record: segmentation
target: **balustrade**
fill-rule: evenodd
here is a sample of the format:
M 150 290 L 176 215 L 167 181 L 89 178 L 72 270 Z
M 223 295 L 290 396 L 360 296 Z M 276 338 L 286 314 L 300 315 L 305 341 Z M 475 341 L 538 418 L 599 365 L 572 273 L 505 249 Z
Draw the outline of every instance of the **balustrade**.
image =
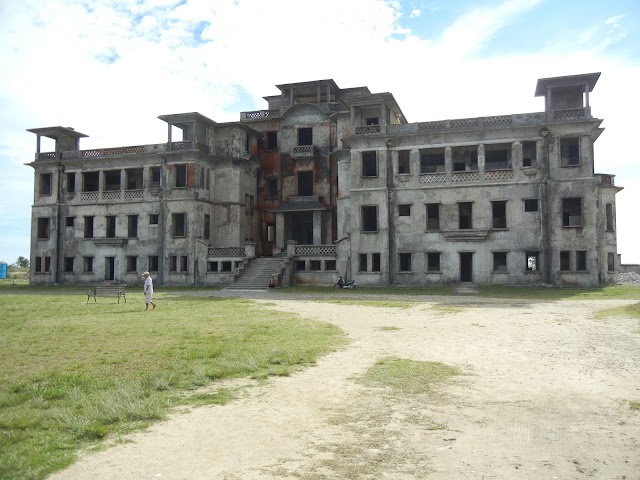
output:
M 245 251 L 244 247 L 212 247 L 208 249 L 208 256 L 213 257 L 244 257 Z
M 334 256 L 337 254 L 335 245 L 296 245 L 295 250 L 295 256 Z
M 447 173 L 427 173 L 425 174 L 421 174 L 419 178 L 419 183 L 425 184 L 440 183 L 446 183 L 447 179 Z

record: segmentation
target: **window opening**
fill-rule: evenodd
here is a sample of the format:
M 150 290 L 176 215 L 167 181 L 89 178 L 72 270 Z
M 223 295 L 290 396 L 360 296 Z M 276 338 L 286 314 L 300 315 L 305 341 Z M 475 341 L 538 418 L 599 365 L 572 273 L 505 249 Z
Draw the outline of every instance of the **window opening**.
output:
M 440 260 L 441 252 L 431 252 L 427 254 L 427 272 L 440 272 Z
M 410 150 L 399 150 L 398 153 L 398 174 L 410 174 Z
M 92 273 L 93 271 L 93 257 L 88 256 L 84 256 L 86 257 L 83 257 L 83 272 L 86 273 Z
M 607 203 L 606 206 L 606 230 L 611 232 L 614 231 L 614 221 L 613 208 L 613 204 L 611 203 Z
M 587 251 L 576 251 L 576 270 L 579 271 L 586 271 L 587 269 L 587 262 L 586 258 L 587 254 Z
M 569 271 L 570 269 L 570 251 L 560 251 L 560 270 L 563 271 Z
M 148 271 L 151 272 L 158 272 L 159 270 L 159 256 L 149 256 L 148 259 Z
M 87 239 L 93 238 L 94 234 L 94 217 L 92 216 L 85 216 L 84 219 L 84 238 L 89 238 Z
M 99 172 L 83 172 L 82 176 L 83 178 L 83 192 L 95 192 L 99 191 Z
M 458 204 L 459 214 L 459 229 L 472 229 L 472 202 L 462 202 Z
M 173 229 L 172 233 L 174 237 L 186 237 L 186 213 L 172 213 L 172 225 Z
M 411 270 L 411 253 L 400 253 L 399 256 L 399 268 L 400 272 L 410 272 Z
M 313 196 L 313 171 L 299 171 L 298 174 L 298 196 Z
M 160 167 L 152 167 L 151 170 L 151 183 L 150 188 L 160 189 L 160 183 L 161 179 L 160 175 L 161 171 Z
M 105 217 L 106 225 L 106 238 L 116 238 L 116 216 L 107 216 Z
M 420 173 L 428 173 L 445 172 L 445 160 L 444 149 L 430 149 L 426 150 L 420 150 Z
M 37 227 L 37 239 L 48 239 L 50 232 L 50 219 L 47 217 L 38 218 Z
M 377 206 L 361 206 L 362 228 L 364 232 L 377 232 L 378 228 L 377 215 Z
M 366 124 L 367 126 L 372 125 L 379 125 L 379 118 L 377 117 L 368 117 L 370 118 L 366 118 Z
M 511 168 L 511 145 L 485 145 L 485 170 L 507 169 Z
M 143 169 L 129 169 L 125 170 L 126 180 L 126 190 L 143 190 Z
M 398 215 L 401 216 L 410 216 L 411 214 L 411 204 L 400 204 L 402 205 L 398 205 Z
M 381 261 L 381 257 L 380 253 L 372 253 L 372 262 L 371 271 L 374 272 L 380 272 L 381 270 L 381 265 L 380 267 Z
M 524 167 L 535 167 L 537 164 L 537 142 L 533 141 L 522 141 L 523 166 Z
M 579 139 L 578 137 L 567 137 L 560 139 L 560 144 L 561 166 L 575 166 L 580 164 Z
M 452 153 L 453 171 L 478 171 L 478 158 L 477 147 L 470 147 L 466 146 L 464 147 L 456 147 L 452 148 Z
M 526 270 L 529 271 L 538 271 L 539 269 L 539 252 L 535 251 L 530 251 L 526 252 Z
M 128 238 L 137 238 L 138 236 L 138 215 L 128 215 Z
M 137 270 L 137 256 L 127 256 L 126 259 L 126 264 L 127 272 L 130 273 L 135 273 Z
M 204 214 L 203 235 L 204 239 L 209 239 L 210 237 L 210 215 L 208 214 Z
M 277 150 L 278 146 L 277 141 L 277 131 L 268 131 L 267 133 L 266 131 L 267 145 L 267 151 L 273 151 Z
M 51 195 L 52 191 L 52 174 L 47 173 L 45 174 L 40 174 L 39 178 L 40 182 L 39 191 L 40 195 Z
M 278 180 L 276 179 L 267 179 L 267 198 L 271 199 L 275 199 L 277 198 L 278 190 Z
M 367 254 L 365 254 L 361 253 L 360 255 L 359 253 L 359 267 L 358 271 L 361 272 L 367 272 L 368 270 L 367 260 L 368 258 Z
M 306 128 L 298 128 L 298 146 L 304 146 L 313 145 L 313 139 L 312 130 L 311 126 Z
M 104 191 L 119 191 L 121 188 L 121 173 L 120 169 L 115 171 L 106 171 L 103 173 L 104 183 Z
M 608 272 L 615 272 L 615 258 L 614 253 L 608 253 L 607 256 L 607 264 Z
M 426 204 L 427 218 L 427 223 L 426 230 L 440 230 L 440 224 L 439 220 L 440 214 L 440 204 L 438 203 Z
M 185 188 L 187 183 L 186 181 L 187 171 L 187 165 L 175 165 L 175 188 Z
M 362 153 L 362 177 L 375 177 L 378 175 L 377 168 L 377 155 L 375 151 L 366 151 Z
M 538 210 L 538 199 L 524 199 L 524 211 L 527 212 L 537 212 Z
M 159 214 L 150 214 L 149 217 L 149 224 L 152 225 L 158 225 L 159 221 Z
M 507 252 L 493 252 L 493 271 L 497 273 L 507 273 Z
M 506 205 L 506 201 L 492 201 L 492 216 L 493 214 L 492 223 L 492 227 L 495 229 L 507 229 Z
M 67 190 L 66 188 L 67 193 L 75 193 L 76 186 L 75 185 L 76 176 L 75 172 L 71 172 L 66 174 L 67 186 Z
M 75 222 L 75 217 L 71 216 L 67 216 L 69 217 L 66 217 L 65 222 L 66 227 L 73 227 Z
M 64 260 L 64 272 L 67 273 L 73 273 L 74 269 L 74 257 L 65 257 Z
M 581 209 L 581 198 L 577 197 L 575 198 L 562 198 L 562 216 L 563 226 L 566 227 L 581 226 L 583 225 Z

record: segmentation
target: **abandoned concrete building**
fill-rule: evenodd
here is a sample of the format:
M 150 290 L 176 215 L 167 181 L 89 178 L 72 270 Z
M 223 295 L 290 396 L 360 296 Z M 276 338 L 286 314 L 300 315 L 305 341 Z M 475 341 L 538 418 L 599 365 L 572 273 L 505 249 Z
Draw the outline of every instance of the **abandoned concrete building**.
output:
M 534 94 L 544 98 L 543 112 L 408 123 L 392 93 L 371 93 L 367 87 L 340 89 L 333 79 L 278 85 L 280 95 L 266 96 L 266 110 L 241 112 L 239 122 L 218 123 L 198 113 L 160 115 L 169 132 L 164 143 L 86 150 L 78 148 L 83 134 L 71 128 L 51 127 L 28 130 L 38 136 L 35 160 L 29 164 L 35 172 L 31 251 L 31 283 L 138 283 L 141 272 L 149 270 L 159 285 L 230 285 L 238 282 L 251 266 L 269 258 L 281 284 L 333 284 L 338 275 L 354 278 L 359 285 L 434 285 L 459 282 L 524 285 L 544 284 L 590 286 L 615 282 L 619 262 L 616 250 L 615 193 L 614 175 L 594 173 L 594 143 L 602 132 L 602 120 L 592 116 L 589 98 L 600 73 L 539 79 Z M 41 137 L 53 138 L 54 152 L 41 152 Z

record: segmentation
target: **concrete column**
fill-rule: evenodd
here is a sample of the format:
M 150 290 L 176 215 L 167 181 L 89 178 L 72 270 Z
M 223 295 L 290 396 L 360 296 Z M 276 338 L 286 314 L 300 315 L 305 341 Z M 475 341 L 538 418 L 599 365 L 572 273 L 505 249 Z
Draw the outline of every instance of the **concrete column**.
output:
M 313 212 L 313 245 L 322 245 L 322 224 L 321 220 L 322 216 L 322 211 L 318 210 Z
M 523 165 L 523 158 L 522 143 L 517 141 L 512 143 L 511 162 L 511 168 L 522 167 Z
M 172 126 L 169 122 L 168 124 L 168 143 L 171 144 L 172 140 Z
M 283 213 L 276 213 L 276 247 L 282 251 L 285 245 L 285 217 Z
M 104 174 L 102 170 L 100 170 L 99 173 L 99 186 L 98 184 L 99 189 L 98 190 L 100 198 L 103 190 Z
M 452 159 L 452 149 L 450 146 L 446 146 L 444 152 L 445 171 L 448 173 L 452 171 L 453 170 Z
M 478 168 L 480 172 L 484 172 L 485 166 L 485 148 L 484 144 L 479 144 L 478 147 L 477 157 L 478 164 Z
M 410 149 L 410 170 L 411 174 L 419 174 L 420 172 L 420 153 L 419 149 Z
M 585 85 L 585 107 L 589 107 L 589 84 Z

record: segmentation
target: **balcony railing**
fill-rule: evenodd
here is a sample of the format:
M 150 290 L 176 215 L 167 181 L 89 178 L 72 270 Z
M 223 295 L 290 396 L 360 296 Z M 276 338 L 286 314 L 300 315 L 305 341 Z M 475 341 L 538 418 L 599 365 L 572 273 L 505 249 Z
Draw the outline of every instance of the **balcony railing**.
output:
M 356 127 L 355 130 L 355 134 L 358 135 L 362 135 L 379 134 L 383 131 L 380 125 L 367 125 L 369 126 L 364 126 Z
M 256 111 L 241 112 L 241 120 L 263 120 L 273 118 L 277 118 L 281 115 L 279 110 L 259 110 Z
M 240 258 L 244 257 L 245 253 L 245 249 L 242 247 L 209 247 L 208 250 L 208 257 L 229 257 Z
M 292 149 L 292 156 L 300 158 L 305 157 L 313 157 L 314 153 L 314 149 L 313 145 L 304 145 L 300 146 L 294 146 Z
M 614 179 L 615 175 L 601 174 L 596 174 L 595 176 L 598 182 L 598 184 L 603 185 L 615 186 Z
M 574 108 L 570 109 L 553 110 L 553 120 L 561 120 L 580 119 L 584 118 L 588 115 L 585 108 Z
M 335 245 L 295 245 L 295 256 L 334 256 L 337 254 Z

